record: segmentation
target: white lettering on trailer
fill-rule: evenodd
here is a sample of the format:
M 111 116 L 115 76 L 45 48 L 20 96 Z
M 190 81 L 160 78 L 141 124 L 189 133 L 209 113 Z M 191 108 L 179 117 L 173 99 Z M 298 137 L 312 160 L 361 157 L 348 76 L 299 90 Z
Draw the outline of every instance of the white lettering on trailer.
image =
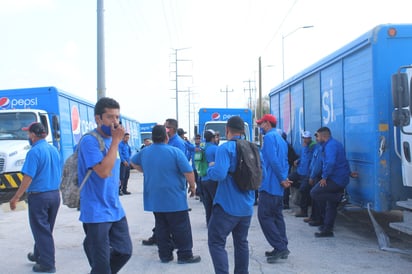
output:
M 11 107 L 12 109 L 18 107 L 29 108 L 33 106 L 37 106 L 37 96 L 36 98 L 16 99 L 12 99 L 11 102 Z
M 234 116 L 239 116 L 241 115 L 233 114 L 223 114 L 222 119 L 224 121 L 225 121 L 229 119 Z
M 334 110 L 333 91 L 333 87 L 332 89 L 333 84 L 333 80 L 331 78 L 330 83 L 330 90 L 328 91 L 324 91 L 322 97 L 322 107 L 324 110 L 326 114 L 327 115 L 323 115 L 323 122 L 325 126 L 327 125 L 335 120 L 334 115 Z

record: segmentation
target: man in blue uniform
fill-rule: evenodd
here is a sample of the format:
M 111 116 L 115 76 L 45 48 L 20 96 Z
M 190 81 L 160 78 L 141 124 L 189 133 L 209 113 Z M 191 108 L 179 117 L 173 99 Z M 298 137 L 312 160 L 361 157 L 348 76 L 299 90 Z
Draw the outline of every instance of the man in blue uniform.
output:
M 120 167 L 120 183 L 119 195 L 127 195 L 131 194 L 127 189 L 129 177 L 130 177 L 130 164 L 131 150 L 130 146 L 128 142 L 130 138 L 130 134 L 129 133 L 125 133 L 123 140 L 119 145 L 119 153 L 121 162 Z
M 193 245 L 191 228 L 188 210 L 186 180 L 189 184 L 189 190 L 192 197 L 195 195 L 195 183 L 194 174 L 192 168 L 183 152 L 177 148 L 167 144 L 168 140 L 165 127 L 161 125 L 156 125 L 152 131 L 152 136 L 153 144 L 132 157 L 132 162 L 138 170 L 144 173 L 144 187 L 143 191 L 144 205 L 144 210 L 153 212 L 155 216 L 155 228 L 158 251 L 161 262 L 167 263 L 173 260 L 173 248 L 177 249 L 178 264 L 196 263 L 201 260 L 200 256 L 194 256 L 192 252 Z
M 14 196 L 10 201 L 10 207 L 13 211 L 16 207 L 16 204 L 27 189 L 28 197 L 28 212 L 30 225 L 35 243 L 33 252 L 30 252 L 27 256 L 29 260 L 36 263 L 32 269 L 35 272 L 41 272 L 52 273 L 56 272 L 55 263 L 55 247 L 52 233 L 60 204 L 60 194 L 59 190 L 61 174 L 60 157 L 56 148 L 48 143 L 45 139 L 47 135 L 45 128 L 41 123 L 33 123 L 22 130 L 28 130 L 29 142 L 32 146 L 27 155 L 22 169 L 23 177 L 21 185 Z
M 289 188 L 292 182 L 288 180 L 288 145 L 276 129 L 276 118 L 270 114 L 266 114 L 260 119 L 256 121 L 264 133 L 262 151 L 262 155 L 264 162 L 264 167 L 266 171 L 266 175 L 259 190 L 258 217 L 261 228 L 267 241 L 274 249 L 265 253 L 268 263 L 275 263 L 279 258 L 286 259 L 290 252 L 288 249 L 288 241 L 286 233 L 286 228 L 282 211 L 283 207 L 284 188 Z
M 78 163 L 79 182 L 81 182 L 89 169 L 93 170 L 80 193 L 80 218 L 86 235 L 83 244 L 91 269 L 91 274 L 106 274 L 117 273 L 127 262 L 130 258 L 132 253 L 132 244 L 125 212 L 119 199 L 119 182 L 120 160 L 118 152 L 118 147 L 124 136 L 126 130 L 119 124 L 120 118 L 120 107 L 117 101 L 111 98 L 103 97 L 96 103 L 94 111 L 97 127 L 95 131 L 102 136 L 105 143 L 105 151 L 101 152 L 98 141 L 93 135 L 85 135 L 79 144 Z
M 320 228 L 320 232 L 315 233 L 316 237 L 334 237 L 333 228 L 337 213 L 337 207 L 342 198 L 345 188 L 349 182 L 349 178 L 351 173 L 343 145 L 331 136 L 331 130 L 327 127 L 321 127 L 317 132 L 321 144 L 323 149 L 323 157 L 321 178 L 319 182 L 315 184 L 311 191 L 311 196 L 314 200 L 326 202 L 325 216 L 324 217 L 323 224 Z
M 207 174 L 210 180 L 218 181 L 217 191 L 214 200 L 212 213 L 208 225 L 208 241 L 209 251 L 213 262 L 215 273 L 229 273 L 229 269 L 228 256 L 225 247 L 227 237 L 231 233 L 233 238 L 234 252 L 235 256 L 234 261 L 235 262 L 234 273 L 248 273 L 249 260 L 248 235 L 255 197 L 254 190 L 248 191 L 241 191 L 238 187 L 229 173 L 235 171 L 237 163 L 236 144 L 236 140 L 241 138 L 244 133 L 244 121 L 238 116 L 233 116 L 227 121 L 226 130 L 227 140 L 231 140 L 219 146 L 216 151 L 215 162 L 208 170 Z

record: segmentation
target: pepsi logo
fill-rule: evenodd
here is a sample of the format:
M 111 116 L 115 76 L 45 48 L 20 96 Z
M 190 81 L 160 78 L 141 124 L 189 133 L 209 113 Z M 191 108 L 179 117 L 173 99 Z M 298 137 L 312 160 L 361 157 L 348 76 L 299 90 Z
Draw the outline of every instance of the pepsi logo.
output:
M 71 123 L 73 136 L 76 144 L 77 144 L 81 137 L 81 133 L 80 118 L 79 112 L 77 106 L 72 106 L 71 113 Z
M 1 99 L 0 97 L 0 108 L 4 108 L 4 109 L 9 107 L 10 103 L 10 99 L 6 97 L 2 97 Z
M 219 120 L 220 118 L 220 113 L 216 112 L 214 112 L 213 114 L 212 112 L 211 119 L 214 120 Z

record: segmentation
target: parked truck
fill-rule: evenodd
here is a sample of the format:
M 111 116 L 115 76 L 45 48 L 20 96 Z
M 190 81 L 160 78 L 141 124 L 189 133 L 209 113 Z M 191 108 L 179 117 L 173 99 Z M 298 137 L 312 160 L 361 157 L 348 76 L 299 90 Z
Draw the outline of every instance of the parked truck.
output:
M 199 116 L 198 131 L 194 131 L 200 133 L 203 141 L 204 132 L 209 129 L 220 132 L 220 139 L 221 143 L 227 142 L 225 128 L 227 120 L 233 116 L 240 116 L 244 120 L 245 124 L 245 136 L 247 140 L 252 141 L 253 139 L 253 124 L 252 111 L 247 108 L 199 108 Z
M 351 170 L 359 173 L 359 178 L 352 178 L 346 190 L 352 204 L 379 212 L 391 210 L 397 207 L 412 208 L 412 170 L 411 166 L 412 128 L 410 124 L 411 88 L 411 74 L 404 65 L 412 64 L 412 25 L 379 25 L 352 42 L 282 83 L 269 92 L 271 113 L 278 117 L 279 127 L 287 133 L 290 141 L 297 150 L 301 141 L 300 135 L 303 130 L 314 132 L 319 128 L 325 126 L 331 128 L 332 136 L 344 144 Z M 404 221 L 409 220 L 409 224 L 399 224 L 398 229 L 407 233 L 411 232 L 412 216 L 409 211 L 404 211 Z M 395 78 L 392 83 L 392 75 L 397 74 L 402 66 L 402 77 Z M 393 84 L 393 97 L 405 102 L 394 104 L 391 94 Z M 398 87 L 403 83 L 403 89 Z
M 21 182 L 22 176 L 20 172 L 24 162 L 26 154 L 30 147 L 27 138 L 27 133 L 21 129 L 33 122 L 39 122 L 43 124 L 48 134 L 46 140 L 57 148 L 61 156 L 61 162 L 56 164 L 62 165 L 67 157 L 73 153 L 73 149 L 80 139 L 82 135 L 96 127 L 94 115 L 94 104 L 53 87 L 37 87 L 31 88 L 0 90 L 0 203 L 8 201 L 14 194 Z M 130 138 L 129 142 L 134 152 L 140 145 L 140 141 L 139 122 L 121 115 L 121 121 L 123 125 L 130 134 Z
M 143 145 L 143 141 L 147 138 L 152 138 L 152 130 L 155 125 L 157 125 L 157 123 L 153 122 L 149 123 L 142 123 L 140 124 L 141 142 L 142 142 L 141 146 Z

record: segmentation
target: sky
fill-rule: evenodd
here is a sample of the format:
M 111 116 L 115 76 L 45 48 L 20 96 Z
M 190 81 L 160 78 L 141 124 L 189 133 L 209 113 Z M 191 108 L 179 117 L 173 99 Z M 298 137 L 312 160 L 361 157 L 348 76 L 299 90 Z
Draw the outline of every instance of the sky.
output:
M 166 118 L 178 118 L 180 124 L 192 137 L 193 127 L 197 120 L 198 109 L 204 107 L 247 107 L 250 101 L 255 102 L 258 88 L 258 60 L 261 59 L 262 95 L 266 96 L 273 87 L 326 56 L 378 25 L 390 23 L 412 23 L 410 13 L 412 2 L 407 0 L 209 0 L 105 0 L 104 6 L 105 78 L 106 96 L 114 98 L 120 103 L 121 113 L 142 123 L 149 122 L 163 123 Z M 0 54 L 0 89 L 53 86 L 95 103 L 97 96 L 97 0 L 0 0 L 0 29 L 1 33 Z M 178 93 L 178 111 L 176 111 L 176 78 Z

